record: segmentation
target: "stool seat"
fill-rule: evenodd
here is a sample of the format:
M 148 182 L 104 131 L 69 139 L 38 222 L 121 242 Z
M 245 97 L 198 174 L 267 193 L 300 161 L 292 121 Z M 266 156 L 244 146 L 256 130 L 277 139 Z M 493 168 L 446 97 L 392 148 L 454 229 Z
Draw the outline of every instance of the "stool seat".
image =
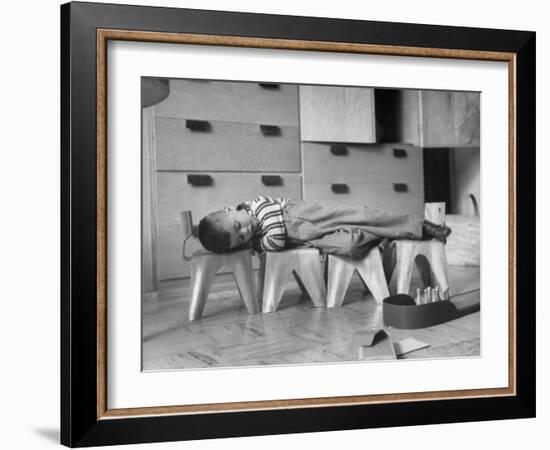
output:
M 442 298 L 449 299 L 449 290 L 445 244 L 437 240 L 394 240 L 388 248 L 385 256 L 386 276 L 388 284 L 395 269 L 397 281 L 397 293 L 402 293 L 409 294 L 410 284 L 415 263 L 419 269 L 421 277 L 425 285 L 430 285 L 434 281 L 439 287 Z M 421 255 L 425 258 L 416 258 Z
M 353 274 L 357 271 L 363 282 L 370 291 L 377 303 L 382 303 L 383 299 L 389 296 L 389 292 L 384 274 L 380 250 L 376 247 L 369 252 L 365 258 L 358 260 L 354 260 L 348 257 L 332 255 L 328 255 L 328 280 L 327 307 L 331 308 L 341 306 L 343 301 Z
M 255 291 L 252 267 L 252 261 L 251 257 L 252 253 L 250 249 L 244 249 L 237 251 L 219 254 L 202 251 L 198 251 L 194 253 L 191 259 L 191 269 L 192 291 L 190 306 L 188 316 L 189 320 L 193 321 L 201 318 L 202 314 L 212 283 L 217 272 L 223 267 L 229 268 L 233 274 L 240 295 L 250 315 L 259 312 L 259 306 L 255 295 Z
M 322 272 L 319 251 L 313 248 L 299 248 L 274 252 L 268 251 L 260 254 L 259 291 L 263 303 L 262 311 L 266 313 L 276 311 L 290 276 L 294 275 L 301 289 L 307 293 L 316 307 L 324 307 L 326 303 L 326 292 Z

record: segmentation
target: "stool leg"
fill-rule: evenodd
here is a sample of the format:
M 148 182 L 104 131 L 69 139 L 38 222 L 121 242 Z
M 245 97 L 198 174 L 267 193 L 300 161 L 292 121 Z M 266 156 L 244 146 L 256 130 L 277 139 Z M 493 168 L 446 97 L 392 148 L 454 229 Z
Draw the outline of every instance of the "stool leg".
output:
M 315 254 L 308 258 L 300 257 L 298 264 L 298 266 L 295 271 L 301 280 L 307 291 L 311 299 L 316 307 L 326 307 L 326 294 L 319 255 Z
M 383 299 L 389 296 L 388 288 L 384 272 L 381 258 L 379 250 L 377 248 L 373 248 L 369 253 L 367 257 L 365 258 L 357 265 L 357 269 L 360 276 L 367 285 L 370 291 L 377 303 L 382 303 Z
M 449 289 L 447 271 L 447 266 L 446 253 L 445 248 L 443 243 L 438 243 L 439 245 L 435 246 L 435 244 L 432 248 L 430 263 L 432 272 L 437 283 L 440 288 L 440 292 L 446 295 L 446 299 L 450 298 L 449 297 Z
M 306 296 L 309 297 L 308 291 L 307 290 L 299 276 L 295 273 L 297 272 L 292 272 L 292 274 L 301 292 L 302 296 Z
M 412 246 L 405 245 L 407 246 L 396 246 L 396 261 L 397 283 L 397 293 L 403 293 L 408 294 L 411 280 L 414 263 L 414 257 L 412 249 Z
M 386 247 L 383 253 L 383 267 L 388 287 L 389 286 L 393 275 L 396 263 L 396 246 L 392 243 Z
M 353 265 L 349 264 L 343 259 L 329 255 L 328 258 L 328 278 L 327 307 L 330 308 L 342 306 L 344 298 L 355 269 Z
M 190 322 L 199 319 L 202 315 L 205 303 L 210 290 L 211 285 L 218 269 L 219 268 L 217 264 L 212 264 L 210 259 L 201 259 L 192 261 L 192 294 L 188 316 Z
M 266 257 L 266 253 L 261 253 L 263 254 L 258 255 L 260 261 L 257 280 L 258 280 L 256 287 L 257 291 L 256 295 L 260 302 L 260 306 L 262 303 L 265 277 Z
M 283 266 L 278 259 L 275 262 L 276 256 L 274 255 L 266 257 L 264 281 L 262 300 L 263 305 L 262 310 L 265 313 L 276 311 L 283 294 L 287 282 L 290 275 L 290 268 Z
M 249 314 L 255 314 L 259 312 L 259 308 L 255 292 L 252 267 L 251 256 L 250 254 L 242 254 L 232 262 L 231 267 L 233 274 L 236 283 L 241 297 L 247 309 Z
M 431 266 L 430 262 L 426 256 L 422 254 L 420 254 L 415 257 L 415 263 L 419 271 L 424 287 L 432 286 L 433 281 L 431 274 Z

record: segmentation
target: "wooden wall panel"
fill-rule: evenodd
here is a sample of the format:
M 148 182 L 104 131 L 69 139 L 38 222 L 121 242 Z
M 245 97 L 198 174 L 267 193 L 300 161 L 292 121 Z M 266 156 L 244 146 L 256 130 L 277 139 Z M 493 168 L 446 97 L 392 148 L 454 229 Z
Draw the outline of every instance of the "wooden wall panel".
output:
M 421 91 L 421 120 L 422 134 L 421 147 L 464 147 L 471 146 L 478 147 L 480 143 L 480 97 L 478 93 L 473 93 L 442 91 Z
M 154 158 L 155 154 L 154 149 L 154 107 L 149 107 L 142 110 L 142 148 L 141 152 L 142 160 L 142 228 L 141 251 L 141 281 L 142 293 L 154 292 L 158 289 L 157 258 L 156 252 L 158 251 L 157 241 L 156 206 L 156 188 L 154 180 L 155 166 Z
M 453 208 L 453 213 L 458 214 L 471 216 L 480 214 L 481 205 L 480 190 L 480 152 L 478 147 L 472 148 L 457 148 L 452 150 L 451 157 L 451 164 L 453 175 L 453 182 L 451 185 L 451 192 Z
M 300 113 L 301 135 L 302 141 L 317 141 L 363 143 L 371 143 L 376 142 L 374 107 L 374 90 L 369 88 L 359 88 L 324 86 L 300 86 L 299 90 L 300 96 Z

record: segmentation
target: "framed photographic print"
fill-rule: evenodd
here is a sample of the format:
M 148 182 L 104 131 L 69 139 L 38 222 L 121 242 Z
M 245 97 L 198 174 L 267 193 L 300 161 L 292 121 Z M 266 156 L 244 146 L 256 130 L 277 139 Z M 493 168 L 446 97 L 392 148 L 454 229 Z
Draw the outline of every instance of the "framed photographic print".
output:
M 70 447 L 531 417 L 535 415 L 535 310 L 534 295 L 535 33 L 531 32 L 70 2 L 61 7 L 62 100 L 62 155 L 61 441 Z

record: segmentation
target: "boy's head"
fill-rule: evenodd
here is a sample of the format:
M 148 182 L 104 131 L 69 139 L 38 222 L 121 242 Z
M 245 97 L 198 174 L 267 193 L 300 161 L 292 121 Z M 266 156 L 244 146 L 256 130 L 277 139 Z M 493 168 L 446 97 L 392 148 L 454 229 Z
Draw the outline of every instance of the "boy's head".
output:
M 257 227 L 257 223 L 244 209 L 238 210 L 232 207 L 213 212 L 204 217 L 199 224 L 199 232 L 198 236 L 201 243 L 207 250 L 217 253 L 222 253 L 239 247 L 244 245 L 250 241 Z

